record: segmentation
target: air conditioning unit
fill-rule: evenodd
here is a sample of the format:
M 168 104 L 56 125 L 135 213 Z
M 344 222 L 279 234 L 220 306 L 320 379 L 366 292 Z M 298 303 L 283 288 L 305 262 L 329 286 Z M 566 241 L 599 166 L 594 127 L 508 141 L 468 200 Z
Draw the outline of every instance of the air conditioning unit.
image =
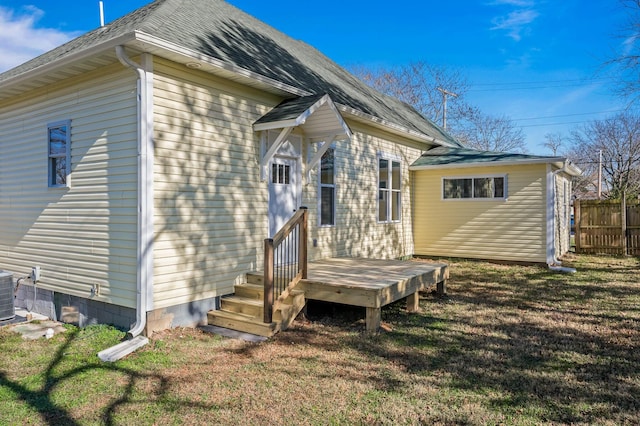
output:
M 11 319 L 15 317 L 14 294 L 13 274 L 0 270 L 0 321 Z

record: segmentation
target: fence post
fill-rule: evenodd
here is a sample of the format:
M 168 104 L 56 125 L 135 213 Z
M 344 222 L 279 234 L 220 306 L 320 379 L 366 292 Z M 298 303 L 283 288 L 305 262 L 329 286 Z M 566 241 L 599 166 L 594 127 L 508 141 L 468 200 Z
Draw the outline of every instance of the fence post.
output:
M 629 255 L 627 235 L 627 219 L 626 196 L 626 191 L 622 191 L 621 210 L 621 221 L 622 243 L 622 255 L 624 256 Z
M 580 245 L 581 233 L 580 227 L 581 217 L 580 200 L 575 200 L 574 203 L 574 237 L 575 249 L 576 253 L 580 253 L 580 249 L 581 249 Z
M 271 323 L 273 315 L 274 291 L 274 240 L 269 238 L 264 240 L 264 296 L 263 300 L 264 308 L 263 323 Z

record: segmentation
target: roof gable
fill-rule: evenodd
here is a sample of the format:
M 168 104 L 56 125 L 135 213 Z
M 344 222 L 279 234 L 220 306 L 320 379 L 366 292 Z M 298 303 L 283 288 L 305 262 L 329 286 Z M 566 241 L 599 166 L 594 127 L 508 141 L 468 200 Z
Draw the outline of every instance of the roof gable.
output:
M 336 108 L 329 95 L 324 95 L 315 95 L 285 100 L 255 122 L 253 126 L 255 131 L 301 126 L 310 139 L 332 137 L 338 140 L 345 138 L 349 140 L 353 134 Z
M 377 119 L 384 123 L 390 123 L 408 132 L 421 135 L 452 146 L 461 146 L 456 140 L 431 121 L 422 116 L 412 107 L 394 98 L 382 94 L 369 87 L 308 44 L 291 38 L 229 4 L 221 0 L 157 0 L 103 27 L 90 32 L 5 73 L 0 75 L 0 88 L 5 81 L 56 61 L 62 61 L 83 50 L 92 48 L 128 35 L 143 34 L 181 46 L 191 51 L 298 89 L 308 95 L 328 94 L 335 103 Z

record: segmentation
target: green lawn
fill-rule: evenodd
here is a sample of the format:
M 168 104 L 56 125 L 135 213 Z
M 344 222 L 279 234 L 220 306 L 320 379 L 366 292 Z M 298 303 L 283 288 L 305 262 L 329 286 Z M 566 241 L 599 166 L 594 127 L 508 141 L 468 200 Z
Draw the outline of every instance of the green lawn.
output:
M 385 332 L 374 336 L 364 335 L 364 311 L 336 306 L 310 306 L 308 320 L 264 343 L 256 344 L 224 339 L 189 329 L 181 329 L 155 335 L 147 347 L 112 365 L 99 362 L 96 352 L 117 342 L 124 333 L 101 325 L 80 330 L 73 327 L 50 340 L 26 341 L 2 328 L 0 334 L 0 425 L 29 424 L 293 424 L 613 424 L 638 424 L 640 410 L 640 259 L 632 258 L 573 256 L 564 262 L 579 269 L 575 275 L 553 273 L 539 267 L 509 266 L 477 262 L 452 261 L 447 298 L 423 295 L 420 314 L 406 314 L 402 301 L 382 309 Z

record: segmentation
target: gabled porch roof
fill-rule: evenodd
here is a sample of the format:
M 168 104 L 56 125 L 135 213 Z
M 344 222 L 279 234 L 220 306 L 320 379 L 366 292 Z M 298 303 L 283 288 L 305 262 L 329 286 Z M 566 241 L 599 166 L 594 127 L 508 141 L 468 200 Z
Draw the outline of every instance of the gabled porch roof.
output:
M 352 133 L 328 94 L 307 96 L 293 99 L 285 100 L 255 122 L 253 126 L 255 131 L 296 127 L 300 127 L 308 138 L 324 140 L 330 134 L 335 140 L 351 139 Z
M 294 128 L 299 128 L 309 140 L 323 143 L 310 161 L 306 164 L 306 178 L 310 179 L 309 173 L 318 163 L 333 141 L 351 139 L 353 134 L 328 94 L 307 96 L 283 101 L 266 114 L 256 121 L 253 125 L 254 131 L 279 130 L 280 132 L 274 143 L 268 148 L 261 161 L 261 178 L 265 181 L 267 174 L 267 166 L 271 159 L 285 141 Z

